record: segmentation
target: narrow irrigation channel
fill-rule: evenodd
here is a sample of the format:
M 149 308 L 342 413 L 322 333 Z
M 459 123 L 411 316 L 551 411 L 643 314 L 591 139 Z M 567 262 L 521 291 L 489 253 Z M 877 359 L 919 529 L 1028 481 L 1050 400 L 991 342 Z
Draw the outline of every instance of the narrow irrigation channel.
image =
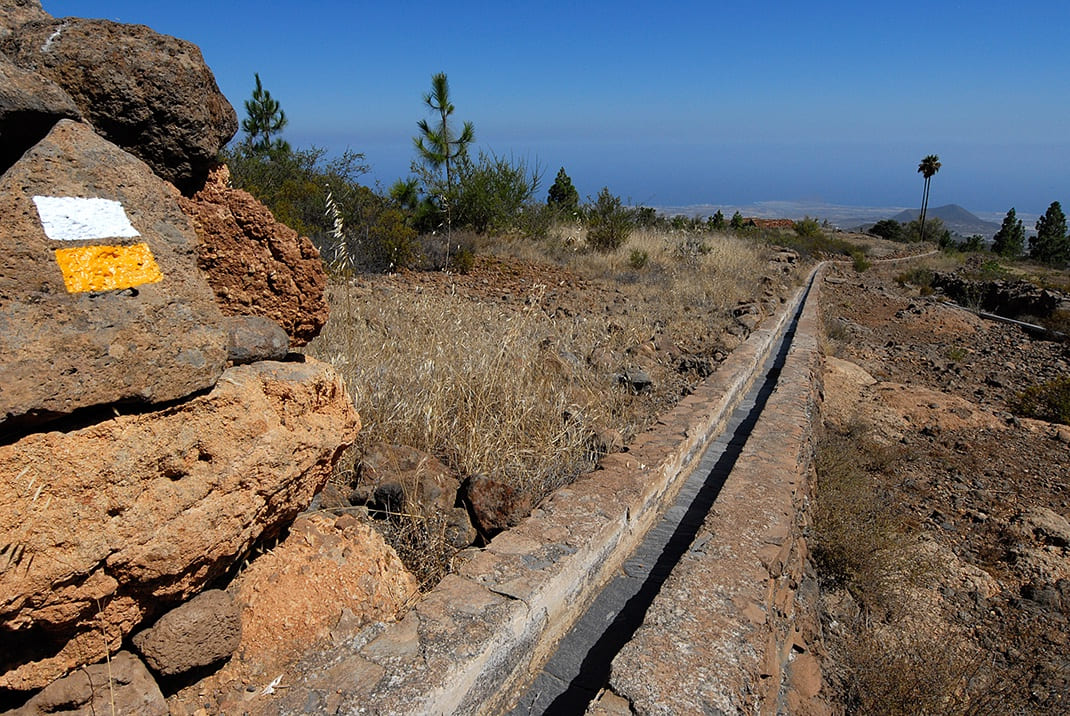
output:
M 693 543 L 776 385 L 793 339 L 800 314 L 805 303 L 805 296 L 751 387 L 734 411 L 721 434 L 709 444 L 674 501 L 623 565 L 622 573 L 610 581 L 562 639 L 554 652 L 509 713 L 513 716 L 536 714 L 583 714 L 601 689 L 608 684 L 611 661 L 642 624 L 649 608 L 676 564 L 689 550 L 702 547 Z

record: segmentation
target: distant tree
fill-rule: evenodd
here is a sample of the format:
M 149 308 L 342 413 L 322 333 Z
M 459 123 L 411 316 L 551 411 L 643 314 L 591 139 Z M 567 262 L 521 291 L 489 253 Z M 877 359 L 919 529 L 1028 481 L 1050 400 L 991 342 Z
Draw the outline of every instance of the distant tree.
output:
M 917 172 L 923 174 L 924 180 L 923 199 L 921 208 L 920 219 L 920 224 L 921 232 L 920 241 L 925 241 L 926 218 L 931 179 L 940 169 L 941 165 L 938 155 L 928 155 L 920 161 Z
M 926 220 L 923 233 L 920 218 L 909 222 L 903 225 L 903 241 L 910 243 L 922 242 L 923 235 L 936 242 L 941 248 L 950 248 L 954 246 L 954 241 L 950 232 L 946 227 L 942 220 L 937 217 L 933 217 Z
M 1012 258 L 1021 255 L 1025 246 L 1025 232 L 1022 220 L 1016 218 L 1016 209 L 1012 207 L 1007 213 L 999 230 L 994 236 L 991 251 L 1003 257 Z
M 965 252 L 978 252 L 984 250 L 984 237 L 979 234 L 975 234 L 968 237 L 962 242 L 958 244 L 958 250 Z
M 817 238 L 823 236 L 823 231 L 821 225 L 816 219 L 806 216 L 805 218 L 794 222 L 793 228 L 798 236 L 806 238 Z
M 869 233 L 888 240 L 895 241 L 903 241 L 903 227 L 899 222 L 894 219 L 885 219 L 877 222 L 869 229 Z
M 1067 220 L 1059 202 L 1055 201 L 1050 205 L 1045 213 L 1036 223 L 1037 236 L 1030 238 L 1030 257 L 1036 260 L 1052 264 L 1070 261 L 1070 239 L 1067 235 Z
M 549 190 L 547 200 L 548 205 L 566 213 L 573 213 L 577 210 L 579 203 L 579 194 L 562 166 L 557 174 L 553 184 Z
M 434 172 L 442 170 L 445 182 L 442 188 L 448 196 L 452 191 L 454 180 L 454 169 L 458 162 L 466 158 L 469 145 L 474 141 L 474 125 L 468 121 L 464 122 L 459 135 L 448 119 L 456 109 L 450 100 L 448 79 L 445 73 L 433 74 L 431 91 L 423 96 L 423 100 L 429 111 L 437 116 L 437 123 L 433 126 L 425 119 L 421 119 L 417 125 L 420 132 L 413 140 L 420 161 Z
M 640 206 L 635 211 L 635 221 L 638 226 L 647 227 L 655 227 L 658 223 L 657 210 L 651 207 Z
M 738 230 L 744 228 L 745 225 L 744 218 L 738 210 L 734 212 L 729 223 L 730 228 L 734 230 Z
M 603 187 L 594 202 L 586 210 L 588 224 L 587 243 L 598 251 L 611 251 L 621 246 L 626 242 L 634 222 L 633 213 L 623 206 L 620 198 L 610 193 L 608 187 Z
M 727 222 L 722 211 L 719 209 L 708 221 L 708 226 L 711 230 L 722 231 L 727 227 Z
M 246 135 L 244 142 L 245 148 L 251 152 L 261 154 L 288 154 L 291 150 L 288 142 L 274 136 L 284 129 L 288 121 L 278 101 L 272 98 L 270 92 L 264 89 L 258 73 L 254 73 L 255 86 L 251 99 L 244 101 L 247 116 L 242 120 L 241 127 Z

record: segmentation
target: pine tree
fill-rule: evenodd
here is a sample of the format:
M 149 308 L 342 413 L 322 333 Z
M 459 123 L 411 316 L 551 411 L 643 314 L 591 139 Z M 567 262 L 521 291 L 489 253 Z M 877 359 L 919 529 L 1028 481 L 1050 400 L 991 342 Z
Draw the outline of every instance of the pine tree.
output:
M 727 226 L 727 222 L 722 211 L 719 208 L 716 213 L 708 220 L 708 224 L 711 229 L 717 231 L 723 231 Z
M 557 174 L 555 180 L 548 193 L 547 204 L 567 213 L 572 213 L 576 211 L 579 203 L 579 197 L 578 192 L 573 185 L 570 178 L 562 167 Z
M 454 169 L 457 162 L 466 158 L 469 145 L 474 141 L 474 125 L 469 121 L 464 122 L 460 134 L 456 133 L 455 126 L 450 124 L 449 117 L 456 109 L 450 100 L 448 79 L 445 73 L 438 73 L 432 76 L 432 87 L 430 92 L 424 95 L 423 100 L 429 111 L 438 115 L 438 122 L 432 127 L 427 120 L 421 120 L 417 123 L 421 134 L 413 139 L 414 145 L 422 162 L 434 171 L 444 170 L 445 186 L 443 187 L 447 195 L 453 191 Z
M 992 252 L 1007 258 L 1013 258 L 1022 254 L 1025 246 L 1025 232 L 1022 220 L 1016 218 L 1016 209 L 1012 207 L 1007 213 L 998 232 L 993 236 Z
M 1055 201 L 1048 208 L 1046 212 L 1036 223 L 1037 236 L 1030 238 L 1030 257 L 1036 260 L 1052 264 L 1070 261 L 1070 239 L 1067 235 L 1067 221 L 1059 202 Z
M 272 98 L 270 92 L 264 89 L 258 73 L 254 73 L 256 87 L 251 98 L 243 103 L 247 114 L 246 118 L 242 120 L 241 127 L 246 134 L 245 145 L 251 152 L 261 154 L 288 154 L 291 150 L 290 145 L 280 138 L 272 138 L 287 125 L 288 121 L 278 101 Z

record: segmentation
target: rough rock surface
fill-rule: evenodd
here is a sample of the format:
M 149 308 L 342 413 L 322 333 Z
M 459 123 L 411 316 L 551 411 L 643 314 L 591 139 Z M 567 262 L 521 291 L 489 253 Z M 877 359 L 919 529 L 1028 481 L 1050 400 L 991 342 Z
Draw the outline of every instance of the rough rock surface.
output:
M 177 203 L 178 191 L 154 175 L 146 164 L 97 136 L 88 125 L 64 119 L 0 178 L 0 385 L 0 426 L 71 413 L 78 408 L 123 401 L 153 403 L 177 399 L 212 386 L 223 370 L 226 357 L 226 337 L 213 294 L 195 265 L 196 236 Z M 44 199 L 71 203 L 45 210 L 39 202 Z
M 289 352 L 289 339 L 286 333 L 277 323 L 261 316 L 229 316 L 224 319 L 223 325 L 227 332 L 227 347 L 228 359 L 235 364 L 242 364 L 265 360 L 283 360 Z
M 519 523 L 532 509 L 531 496 L 500 480 L 484 475 L 473 475 L 464 484 L 465 495 L 479 529 L 488 537 Z
M 313 513 L 296 519 L 287 538 L 272 550 L 257 557 L 230 588 L 242 610 L 242 634 L 240 647 L 230 662 L 212 677 L 177 694 L 171 701 L 172 713 L 194 713 L 199 707 L 210 713 L 240 713 L 251 708 L 250 699 L 270 700 L 263 692 L 276 676 L 289 673 L 288 663 L 298 658 L 310 645 L 341 640 L 372 621 L 392 622 L 418 590 L 415 578 L 404 568 L 393 549 L 385 544 L 379 534 L 350 515 L 335 518 Z
M 145 26 L 76 18 L 65 18 L 24 24 L 0 41 L 0 50 L 21 67 L 39 72 L 60 85 L 72 96 L 87 119 L 107 139 L 145 160 L 156 173 L 188 193 L 197 190 L 220 150 L 238 129 L 236 114 L 216 84 L 197 47 L 188 42 L 160 34 Z
M 142 662 L 129 652 L 122 651 L 111 657 L 110 663 L 101 663 L 81 669 L 50 684 L 20 708 L 7 713 L 11 716 L 42 716 L 46 715 L 77 716 L 94 716 L 112 713 L 128 716 L 168 716 L 167 704 L 159 688 Z
M 182 207 L 192 219 L 200 240 L 199 263 L 216 293 L 221 309 L 227 314 L 256 314 L 272 319 L 285 329 L 295 345 L 304 345 L 318 334 L 329 314 L 325 294 L 327 279 L 318 251 L 307 237 L 299 237 L 296 232 L 275 220 L 270 211 L 248 193 L 228 187 L 229 171 L 223 164 L 212 171 L 205 186 L 190 199 L 182 199 Z
M 78 430 L 32 434 L 0 448 L 0 471 L 8 487 L 0 493 L 0 559 L 6 566 L 0 575 L 0 688 L 26 690 L 43 686 L 75 666 L 96 661 L 153 612 L 196 593 L 241 557 L 260 536 L 276 532 L 306 506 L 328 478 L 339 453 L 353 441 L 360 423 L 341 381 L 327 365 L 310 360 L 305 363 L 262 362 L 229 369 L 210 393 L 156 412 L 122 416 Z
M 21 69 L 0 55 L 0 141 L 0 172 L 5 171 L 28 149 L 41 140 L 60 118 L 81 119 L 81 114 L 71 97 L 55 83 L 36 73 Z
M 909 429 L 924 429 L 932 432 L 978 429 L 1000 430 L 1007 427 L 989 412 L 959 397 L 920 386 L 878 381 L 857 364 L 829 356 L 825 379 L 829 394 L 826 411 L 832 419 L 847 423 L 863 419 L 876 429 L 876 438 L 886 442 L 898 442 Z
M 39 0 L 1 0 L 0 5 L 0 40 L 22 25 L 34 21 L 46 21 L 52 19 L 50 15 L 44 11 Z
M 227 659 L 238 647 L 241 636 L 241 617 L 239 608 L 227 592 L 217 589 L 206 591 L 167 613 L 150 628 L 135 635 L 133 644 L 154 672 L 167 676 L 180 674 Z

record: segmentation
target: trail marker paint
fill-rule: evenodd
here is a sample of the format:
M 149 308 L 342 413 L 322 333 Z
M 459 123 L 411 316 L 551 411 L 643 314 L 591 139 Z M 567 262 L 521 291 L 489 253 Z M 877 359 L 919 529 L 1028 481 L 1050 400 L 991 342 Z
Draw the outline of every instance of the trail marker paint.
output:
M 163 277 L 148 245 L 143 242 L 127 245 L 93 245 L 54 250 L 55 258 L 62 273 L 67 291 L 72 293 L 120 290 L 160 281 Z M 33 200 L 37 208 L 45 234 L 50 239 L 58 241 L 83 241 L 90 240 L 132 238 L 141 236 L 129 221 L 121 202 L 99 198 L 33 196 Z
M 93 246 L 55 250 L 56 260 L 63 274 L 65 285 L 69 293 L 110 291 L 131 288 L 144 284 L 160 281 L 163 277 L 147 244 L 139 243 L 131 245 L 109 246 Z
M 65 241 L 88 240 L 110 238 L 129 238 L 141 236 L 131 224 L 121 204 L 117 201 L 99 198 L 33 196 L 33 200 L 36 205 L 46 235 L 49 239 Z

